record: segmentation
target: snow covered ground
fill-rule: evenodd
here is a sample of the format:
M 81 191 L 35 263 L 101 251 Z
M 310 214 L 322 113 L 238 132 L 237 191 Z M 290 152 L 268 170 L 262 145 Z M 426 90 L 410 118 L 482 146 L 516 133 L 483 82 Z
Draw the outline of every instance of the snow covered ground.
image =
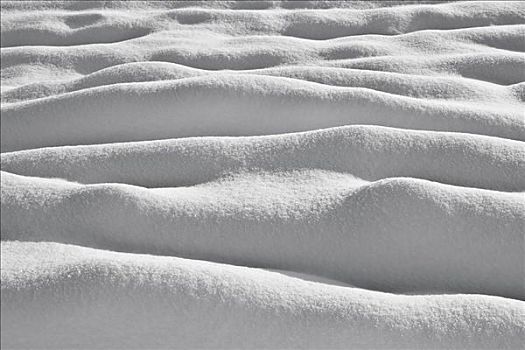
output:
M 448 3 L 256 1 L 186 2 L 2 1 L 1 16 L 1 348 L 80 348 L 84 349 L 145 348 L 458 348 L 519 349 L 525 340 L 525 3 L 474 1 Z

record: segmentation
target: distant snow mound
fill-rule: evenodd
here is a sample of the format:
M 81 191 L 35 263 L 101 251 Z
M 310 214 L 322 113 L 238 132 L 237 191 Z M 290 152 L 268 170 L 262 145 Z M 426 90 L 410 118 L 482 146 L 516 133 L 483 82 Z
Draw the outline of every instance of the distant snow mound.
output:
M 517 104 L 500 105 L 432 99 L 421 99 L 386 93 L 367 88 L 339 87 L 287 78 L 256 75 L 204 75 L 206 76 L 167 81 L 117 84 L 74 92 L 51 97 L 6 105 L 2 110 L 1 148 L 4 152 L 52 146 L 147 140 L 206 135 L 233 136 L 271 134 L 301 131 L 352 124 L 370 124 L 417 129 L 461 132 L 525 140 L 525 127 L 522 107 Z
M 80 183 L 122 183 L 152 188 L 194 185 L 214 180 L 228 173 L 250 170 L 296 170 L 312 168 L 351 174 L 370 181 L 391 177 L 413 177 L 455 185 L 506 191 L 525 191 L 525 149 L 522 142 L 485 136 L 456 133 L 408 130 L 364 125 L 358 125 L 283 135 L 242 137 L 207 137 L 174 139 L 155 141 L 115 143 L 68 147 L 51 147 L 1 154 L 1 170 L 21 175 L 41 177 L 61 178 Z

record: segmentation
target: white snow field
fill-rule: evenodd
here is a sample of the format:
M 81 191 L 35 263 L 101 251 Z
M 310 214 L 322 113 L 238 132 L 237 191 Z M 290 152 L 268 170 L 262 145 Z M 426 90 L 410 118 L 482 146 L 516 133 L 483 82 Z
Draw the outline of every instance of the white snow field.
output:
M 525 343 L 525 3 L 506 1 L 425 2 L 287 1 L 114 1 L 1 1 L 1 349 L 188 349 L 192 348 L 423 349 L 521 349 Z

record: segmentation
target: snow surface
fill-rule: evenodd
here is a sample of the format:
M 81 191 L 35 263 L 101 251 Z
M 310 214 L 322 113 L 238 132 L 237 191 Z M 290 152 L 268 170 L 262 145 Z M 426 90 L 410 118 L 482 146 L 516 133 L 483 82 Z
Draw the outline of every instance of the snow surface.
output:
M 450 3 L 258 1 L 185 2 L 3 1 L 1 5 L 1 348 L 484 348 L 521 348 L 525 342 L 525 4 L 518 2 L 467 1 Z
M 429 347 L 518 348 L 523 339 L 523 301 L 484 295 L 429 295 L 413 296 L 397 295 L 310 281 L 306 276 L 298 277 L 281 272 L 170 257 L 111 252 L 55 243 L 2 242 L 2 335 L 6 345 L 30 348 L 69 348 L 74 347 L 129 348 L 175 347 L 184 343 L 188 347 L 255 348 L 358 348 Z

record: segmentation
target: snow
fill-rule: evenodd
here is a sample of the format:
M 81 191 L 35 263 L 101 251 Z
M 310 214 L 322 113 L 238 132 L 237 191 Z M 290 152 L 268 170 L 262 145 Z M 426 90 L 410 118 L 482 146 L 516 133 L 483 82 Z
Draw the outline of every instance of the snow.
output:
M 1 3 L 1 342 L 2 348 L 277 348 L 518 348 L 525 343 L 525 40 L 525 6 L 518 2 L 465 1 L 448 3 L 265 1 L 158 2 L 6 1 Z
M 314 274 L 368 288 L 400 292 L 441 291 L 493 294 L 525 299 L 525 290 L 522 279 L 524 266 L 516 263 L 522 258 L 524 240 L 521 230 L 525 215 L 525 205 L 521 194 L 472 189 L 464 189 L 416 179 L 390 178 L 368 183 L 349 175 L 315 170 L 278 173 L 258 173 L 238 174 L 196 186 L 148 189 L 122 184 L 83 185 L 57 180 L 2 174 L 2 235 L 9 240 L 41 240 L 76 244 L 105 249 L 206 259 L 248 266 L 262 266 Z
M 525 191 L 525 150 L 522 142 L 498 138 L 470 134 L 407 130 L 365 125 L 360 125 L 281 135 L 249 137 L 205 137 L 76 146 L 42 148 L 1 154 L 1 169 L 16 174 L 43 177 L 56 177 L 82 183 L 99 183 L 110 182 L 131 184 L 146 187 L 169 187 L 198 184 L 216 179 L 225 173 L 261 169 L 269 171 L 313 168 L 352 174 L 360 178 L 372 181 L 390 177 L 408 177 L 425 179 L 455 185 L 507 191 Z
M 279 272 L 170 257 L 111 252 L 55 243 L 2 242 L 2 346 L 34 348 L 149 348 L 156 347 L 211 348 L 362 348 L 425 347 L 518 348 L 522 343 L 524 326 L 522 301 L 483 295 L 429 295 L 413 296 L 395 295 L 310 281 L 306 276 L 297 277 Z
M 251 75 L 206 76 L 159 82 L 125 83 L 93 88 L 46 98 L 10 104 L 2 109 L 1 152 L 52 146 L 147 140 L 206 135 L 233 136 L 269 134 L 303 131 L 352 124 L 370 124 L 417 129 L 464 132 L 525 141 L 522 107 L 514 104 L 488 105 L 482 103 L 421 99 L 390 94 L 366 88 L 338 87 L 286 78 Z

